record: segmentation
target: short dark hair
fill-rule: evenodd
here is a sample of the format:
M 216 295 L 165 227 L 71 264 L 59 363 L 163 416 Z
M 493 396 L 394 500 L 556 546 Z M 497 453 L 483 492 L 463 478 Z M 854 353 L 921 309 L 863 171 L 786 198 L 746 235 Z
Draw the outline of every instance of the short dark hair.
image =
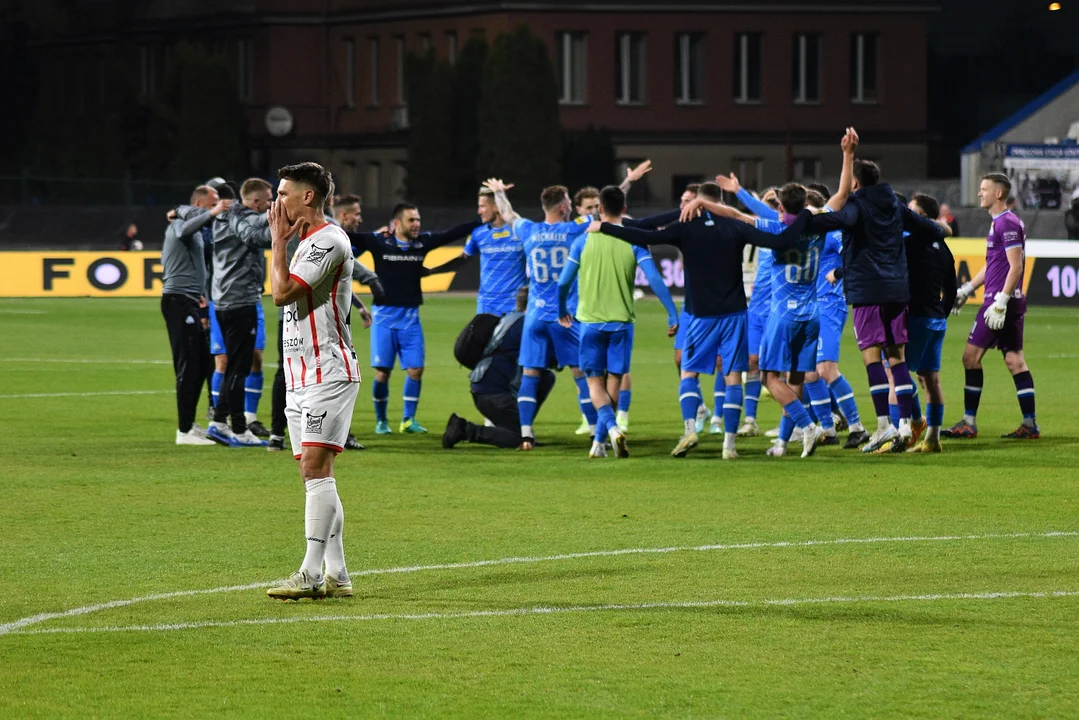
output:
M 1006 200 L 1010 194 L 1012 186 L 1011 182 L 1007 175 L 1000 173 L 989 173 L 983 176 L 982 180 L 988 180 L 1004 188 L 1004 199 Z
M 592 186 L 586 186 L 577 191 L 573 199 L 575 207 L 582 205 L 585 200 L 592 198 L 599 198 L 601 195 L 600 190 Z
M 715 201 L 719 201 L 722 197 L 722 189 L 716 182 L 705 182 L 700 184 L 697 192 L 698 196 L 702 196 L 707 199 Z
M 781 205 L 785 211 L 791 214 L 796 214 L 805 209 L 807 193 L 806 189 L 802 184 L 792 182 L 784 185 L 777 192 Z
M 599 194 L 601 210 L 606 216 L 620 216 L 626 207 L 626 197 L 624 191 L 618 186 L 609 185 L 603 188 Z
M 940 214 L 940 205 L 936 198 L 920 192 L 915 192 L 911 198 L 914 202 L 923 212 L 929 219 L 935 220 L 939 218 Z
M 700 183 L 690 183 L 686 185 L 685 191 L 692 193 L 695 195 L 698 194 L 700 187 Z
M 568 190 L 565 186 L 557 185 L 545 188 L 541 194 L 541 204 L 544 211 L 553 210 L 560 204 L 570 196 Z
M 340 197 L 336 200 L 335 205 L 339 207 L 355 204 L 359 204 L 362 205 L 362 199 L 359 195 L 353 194 L 347 194 Z
M 893 191 L 894 196 L 899 200 L 902 204 L 907 205 L 909 201 L 906 195 L 897 191 Z
M 812 190 L 817 192 L 826 198 L 831 198 L 831 193 L 828 187 L 824 184 L 818 182 L 806 183 L 807 190 Z
M 858 159 L 854 161 L 853 170 L 854 177 L 857 179 L 861 187 L 867 187 L 875 185 L 880 182 L 880 168 L 876 163 L 867 160 Z
M 806 189 L 806 204 L 816 208 L 823 208 L 829 199 L 817 191 L 809 188 Z
M 402 202 L 397 204 L 393 209 L 392 214 L 392 219 L 399 219 L 403 213 L 409 210 L 418 210 L 417 205 Z
M 278 170 L 278 178 L 306 185 L 314 191 L 316 198 L 315 207 L 321 206 L 331 191 L 332 185 L 332 176 L 323 166 L 313 162 L 304 162 L 285 166 Z

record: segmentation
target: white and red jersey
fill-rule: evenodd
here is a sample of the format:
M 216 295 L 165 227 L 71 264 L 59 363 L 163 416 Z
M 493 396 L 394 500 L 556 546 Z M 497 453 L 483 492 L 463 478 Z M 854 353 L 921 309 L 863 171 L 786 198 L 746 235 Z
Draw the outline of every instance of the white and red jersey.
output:
M 349 240 L 344 231 L 332 224 L 323 224 L 303 236 L 290 264 L 290 277 L 305 288 L 305 294 L 285 308 L 283 324 L 283 352 L 285 363 L 286 387 L 290 390 L 313 387 L 328 382 L 360 382 L 360 374 L 348 324 L 352 293 L 352 275 L 354 260 Z

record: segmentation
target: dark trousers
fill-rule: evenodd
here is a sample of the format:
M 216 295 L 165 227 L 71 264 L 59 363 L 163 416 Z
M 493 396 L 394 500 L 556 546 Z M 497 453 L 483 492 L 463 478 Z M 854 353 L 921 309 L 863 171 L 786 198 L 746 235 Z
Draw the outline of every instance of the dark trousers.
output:
M 284 437 L 287 426 L 287 421 L 285 413 L 286 396 L 285 367 L 283 355 L 283 320 L 279 319 L 277 325 L 278 331 L 276 344 L 278 351 L 278 366 L 274 379 L 272 390 L 271 434 L 280 437 Z
M 251 371 L 255 346 L 258 319 L 256 306 L 245 306 L 223 310 L 215 308 L 226 351 L 227 366 L 214 416 L 215 422 L 225 422 L 230 416 L 233 433 L 242 434 L 248 430 L 244 414 L 245 400 L 245 380 Z
M 209 368 L 206 362 L 208 342 L 207 332 L 203 329 L 199 313 L 199 302 L 184 295 L 168 293 L 162 295 L 161 306 L 170 342 L 175 376 L 178 419 L 178 430 L 189 433 L 193 425 L 202 385 Z
M 469 442 L 496 446 L 503 448 L 517 448 L 522 443 L 516 394 L 509 392 L 504 393 L 485 393 L 472 395 L 475 407 L 485 417 L 495 424 L 495 428 L 471 423 L 467 424 L 467 438 Z M 537 392 L 537 413 L 549 394 L 555 382 L 554 372 L 546 371 L 541 374 L 540 385 Z

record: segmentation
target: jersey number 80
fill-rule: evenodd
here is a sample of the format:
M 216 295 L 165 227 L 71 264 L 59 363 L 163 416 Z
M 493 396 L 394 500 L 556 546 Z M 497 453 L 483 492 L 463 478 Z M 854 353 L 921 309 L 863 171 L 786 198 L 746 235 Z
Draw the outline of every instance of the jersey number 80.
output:
M 785 279 L 788 284 L 806 284 L 813 283 L 816 279 L 819 267 L 820 254 L 818 248 L 811 248 L 806 252 L 794 249 L 785 251 L 784 257 L 785 271 Z

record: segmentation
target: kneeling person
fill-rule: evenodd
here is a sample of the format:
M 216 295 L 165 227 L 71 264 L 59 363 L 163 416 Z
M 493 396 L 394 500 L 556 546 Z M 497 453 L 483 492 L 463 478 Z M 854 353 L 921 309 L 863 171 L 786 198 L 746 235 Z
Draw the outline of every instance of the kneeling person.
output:
M 517 292 L 516 311 L 503 316 L 495 327 L 479 362 L 470 375 L 472 399 L 476 408 L 493 426 L 474 424 L 455 414 L 451 415 L 442 439 L 443 448 L 448 449 L 463 441 L 505 448 L 517 448 L 523 443 L 517 403 L 522 374 L 518 361 L 525 314 L 528 303 L 528 291 L 526 286 Z M 535 399 L 537 409 L 542 406 L 555 382 L 554 373 L 546 369 L 541 371 Z
M 576 317 L 582 327 L 579 352 L 581 368 L 586 374 L 591 401 L 597 412 L 597 427 L 589 457 L 605 457 L 605 441 L 609 435 L 617 457 L 629 457 L 625 434 L 618 426 L 612 404 L 619 394 L 622 378 L 629 371 L 635 315 L 633 294 L 637 266 L 643 270 L 654 292 L 668 312 L 669 337 L 677 332 L 677 310 L 649 252 L 643 248 L 631 246 L 601 232 L 598 221 L 589 228 L 592 232 L 577 239 L 572 245 L 564 272 L 559 279 L 559 323 L 564 327 L 571 328 L 575 317 L 567 311 L 567 302 L 574 279 L 578 282 L 578 302 Z M 625 205 L 625 194 L 619 187 L 608 186 L 600 192 L 600 215 L 604 223 L 621 226 Z

